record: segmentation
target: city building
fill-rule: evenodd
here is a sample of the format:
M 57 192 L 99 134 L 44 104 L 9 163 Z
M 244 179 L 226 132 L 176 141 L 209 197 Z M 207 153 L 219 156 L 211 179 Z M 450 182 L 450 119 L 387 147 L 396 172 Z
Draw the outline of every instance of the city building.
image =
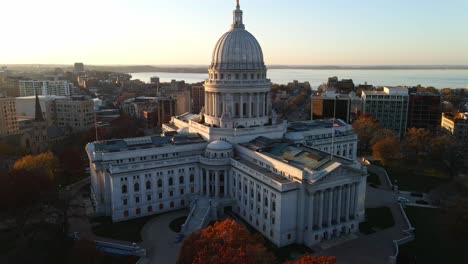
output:
M 192 101 L 192 108 L 191 112 L 194 113 L 200 113 L 202 109 L 202 107 L 205 105 L 204 98 L 205 100 L 204 89 L 203 83 L 197 83 L 192 85 L 192 95 L 191 93 Z
M 74 63 L 74 73 L 80 73 L 84 72 L 84 64 L 82 63 Z
M 47 96 L 52 95 L 63 96 L 67 96 L 71 95 L 71 91 L 73 88 L 73 84 L 65 80 L 60 80 L 52 81 L 48 80 L 38 81 L 30 80 L 32 81 L 24 80 L 19 80 L 19 86 L 20 96 L 23 97 L 29 96 L 33 96 L 37 93 L 39 95 Z
M 353 117 L 355 117 L 361 112 L 362 104 L 361 98 L 357 96 L 353 91 L 348 94 L 338 94 L 334 91 L 326 91 L 326 92 L 316 96 L 312 96 L 311 103 L 311 114 L 312 120 L 319 119 L 329 119 L 336 118 L 341 119 L 347 122 L 351 122 Z
M 34 119 L 27 123 L 27 126 L 22 128 L 22 132 L 20 140 L 20 145 L 31 153 L 36 154 L 42 153 L 48 151 L 53 145 L 57 144 L 69 136 L 71 132 L 71 128 L 67 127 L 61 127 L 53 126 L 49 125 L 43 116 L 40 101 L 38 95 L 35 96 L 34 105 L 35 111 L 34 115 Z
M 464 141 L 468 141 L 468 112 L 464 113 L 459 113 L 455 114 L 449 113 L 442 113 L 441 123 L 441 127 L 451 135 L 460 140 Z
M 41 112 L 43 109 L 42 116 L 48 126 L 70 127 L 75 132 L 86 131 L 94 127 L 94 101 L 90 99 L 87 99 L 83 96 L 72 96 L 68 97 L 64 96 L 38 96 Z M 29 96 L 25 97 L 16 97 L 16 115 L 23 118 L 26 117 L 32 118 L 36 115 L 36 96 Z
M 328 87 L 327 90 L 333 90 L 337 92 L 338 93 L 344 93 L 346 94 L 351 92 L 355 90 L 355 87 L 352 79 L 346 79 L 338 80 L 338 77 L 335 76 L 333 77 L 328 78 L 327 87 Z
M 205 105 L 200 114 L 187 113 L 181 116 L 172 117 L 171 122 L 163 125 L 165 136 L 156 136 L 102 141 L 89 143 L 86 148 L 90 163 L 91 179 L 91 194 L 97 215 L 109 215 L 115 222 L 189 207 L 194 211 L 188 218 L 181 232 L 189 233 L 196 230 L 222 215 L 227 210 L 231 210 L 276 245 L 280 247 L 292 244 L 299 244 L 311 247 L 328 240 L 359 232 L 359 223 L 364 220 L 364 203 L 367 171 L 355 158 L 355 149 L 357 138 L 351 127 L 342 121 L 327 121 L 288 125 L 287 121 L 279 120 L 271 107 L 270 94 L 271 85 L 264 62 L 262 50 L 254 36 L 245 30 L 241 9 L 237 3 L 231 29 L 220 38 L 215 47 L 209 73 L 209 79 L 205 81 Z M 340 132 L 344 134 L 340 143 L 348 139 L 346 151 L 334 152 L 335 134 L 337 139 Z M 315 145 L 325 150 L 326 143 L 331 154 L 308 145 Z M 353 149 L 348 149 L 350 143 Z
M 376 117 L 383 127 L 387 129 L 393 130 L 398 137 L 404 137 L 407 128 L 408 106 L 409 96 L 407 87 L 384 87 L 382 91 L 362 91 L 363 109 L 363 114 L 370 114 Z
M 337 94 L 333 91 L 327 91 L 327 92 L 317 96 L 312 96 L 311 103 L 311 114 L 312 120 L 319 119 L 329 119 L 338 118 L 349 122 L 349 119 L 351 108 L 349 97 L 345 95 Z
M 179 104 L 176 98 L 156 97 L 137 97 L 125 100 L 121 106 L 122 111 L 126 114 L 130 116 L 144 120 L 146 128 L 150 128 L 161 127 L 165 123 L 169 122 L 172 116 L 176 115 L 177 104 Z
M 408 123 L 407 127 L 410 128 L 414 127 L 417 128 L 424 128 L 433 132 L 436 132 L 437 127 L 441 124 L 441 100 L 440 95 L 434 94 L 435 93 L 411 91 L 409 95 L 408 118 Z
M 0 136 L 5 136 L 10 135 L 17 134 L 19 130 L 16 117 L 16 107 L 15 98 L 11 97 L 0 97 Z

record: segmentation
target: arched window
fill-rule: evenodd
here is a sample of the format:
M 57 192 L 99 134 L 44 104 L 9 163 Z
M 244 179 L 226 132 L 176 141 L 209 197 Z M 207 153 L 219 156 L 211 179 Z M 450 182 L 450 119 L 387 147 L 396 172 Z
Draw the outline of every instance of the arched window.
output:
M 276 210 L 276 202 L 274 201 L 272 201 L 272 211 L 275 212 Z
M 181 176 L 179 178 L 179 184 L 184 184 L 184 178 L 185 177 Z
M 137 192 L 140 190 L 139 185 L 139 183 L 135 183 L 134 186 L 134 191 Z
M 264 199 L 264 204 L 267 208 L 268 204 L 268 200 L 266 196 Z
M 240 115 L 240 111 L 239 104 L 237 101 L 235 104 L 235 116 L 239 116 Z
M 151 189 L 151 183 L 152 182 L 148 181 L 146 183 L 146 189 L 149 190 Z
M 169 186 L 172 186 L 173 184 L 173 179 L 171 176 L 168 181 L 169 182 Z
M 194 176 L 192 173 L 190 176 L 190 183 L 193 183 L 194 181 Z
M 122 187 L 122 192 L 123 194 L 127 193 L 127 187 L 128 186 L 124 185 Z
M 160 189 L 162 186 L 162 180 L 160 179 L 158 179 L 157 184 L 157 185 Z

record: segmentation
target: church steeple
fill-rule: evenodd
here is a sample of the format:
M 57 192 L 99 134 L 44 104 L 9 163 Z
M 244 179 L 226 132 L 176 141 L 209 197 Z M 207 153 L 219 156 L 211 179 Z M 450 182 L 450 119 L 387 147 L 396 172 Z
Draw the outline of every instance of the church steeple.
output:
M 37 91 L 35 91 L 35 98 L 36 96 L 35 103 L 35 121 L 44 121 L 43 115 L 42 114 L 42 110 L 40 104 L 40 102 L 38 96 Z
M 239 0 L 236 0 L 237 6 L 236 4 L 236 8 L 233 13 L 233 21 L 232 28 L 234 29 L 236 28 L 245 29 L 245 25 L 243 23 L 243 13 L 241 9 L 240 8 Z

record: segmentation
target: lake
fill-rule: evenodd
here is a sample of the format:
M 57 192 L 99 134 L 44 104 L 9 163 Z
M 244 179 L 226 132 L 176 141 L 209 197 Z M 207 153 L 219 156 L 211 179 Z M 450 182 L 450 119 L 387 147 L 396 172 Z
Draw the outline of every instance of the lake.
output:
M 365 69 L 361 70 L 355 69 L 348 70 L 316 69 L 272 69 L 268 71 L 268 77 L 274 83 L 281 84 L 285 84 L 294 80 L 297 80 L 301 82 L 308 81 L 315 90 L 321 83 L 326 83 L 329 77 L 336 76 L 340 79 L 353 79 L 355 85 L 367 83 L 376 86 L 396 86 L 401 85 L 414 86 L 419 84 L 423 86 L 432 86 L 439 89 L 444 88 L 468 88 L 468 70 L 440 70 L 436 69 L 414 70 L 371 70 Z M 184 80 L 188 83 L 192 83 L 204 81 L 208 76 L 208 74 L 192 73 L 184 73 L 149 72 L 145 73 L 131 73 L 133 79 L 139 79 L 148 83 L 151 77 L 158 76 L 161 82 L 169 82 L 173 79 L 178 80 Z

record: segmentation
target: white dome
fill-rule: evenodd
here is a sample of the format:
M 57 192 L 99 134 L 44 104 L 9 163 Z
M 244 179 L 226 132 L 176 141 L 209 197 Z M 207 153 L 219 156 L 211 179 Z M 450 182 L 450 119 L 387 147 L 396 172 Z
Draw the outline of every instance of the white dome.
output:
M 220 141 L 216 140 L 218 141 L 214 141 L 208 144 L 207 149 L 207 150 L 218 151 L 232 150 L 233 147 L 231 143 L 224 141 Z
M 267 70 L 264 64 L 263 53 L 260 45 L 256 39 L 252 34 L 245 30 L 245 27 L 243 23 L 243 13 L 238 3 L 233 14 L 233 23 L 230 30 L 228 32 L 221 36 L 216 45 L 213 52 L 211 68 L 219 70 Z
M 263 53 L 260 45 L 254 36 L 243 28 L 233 28 L 222 36 L 218 41 L 213 52 L 213 55 L 211 67 L 215 69 L 224 69 L 247 70 L 264 70 L 266 69 L 263 58 Z

